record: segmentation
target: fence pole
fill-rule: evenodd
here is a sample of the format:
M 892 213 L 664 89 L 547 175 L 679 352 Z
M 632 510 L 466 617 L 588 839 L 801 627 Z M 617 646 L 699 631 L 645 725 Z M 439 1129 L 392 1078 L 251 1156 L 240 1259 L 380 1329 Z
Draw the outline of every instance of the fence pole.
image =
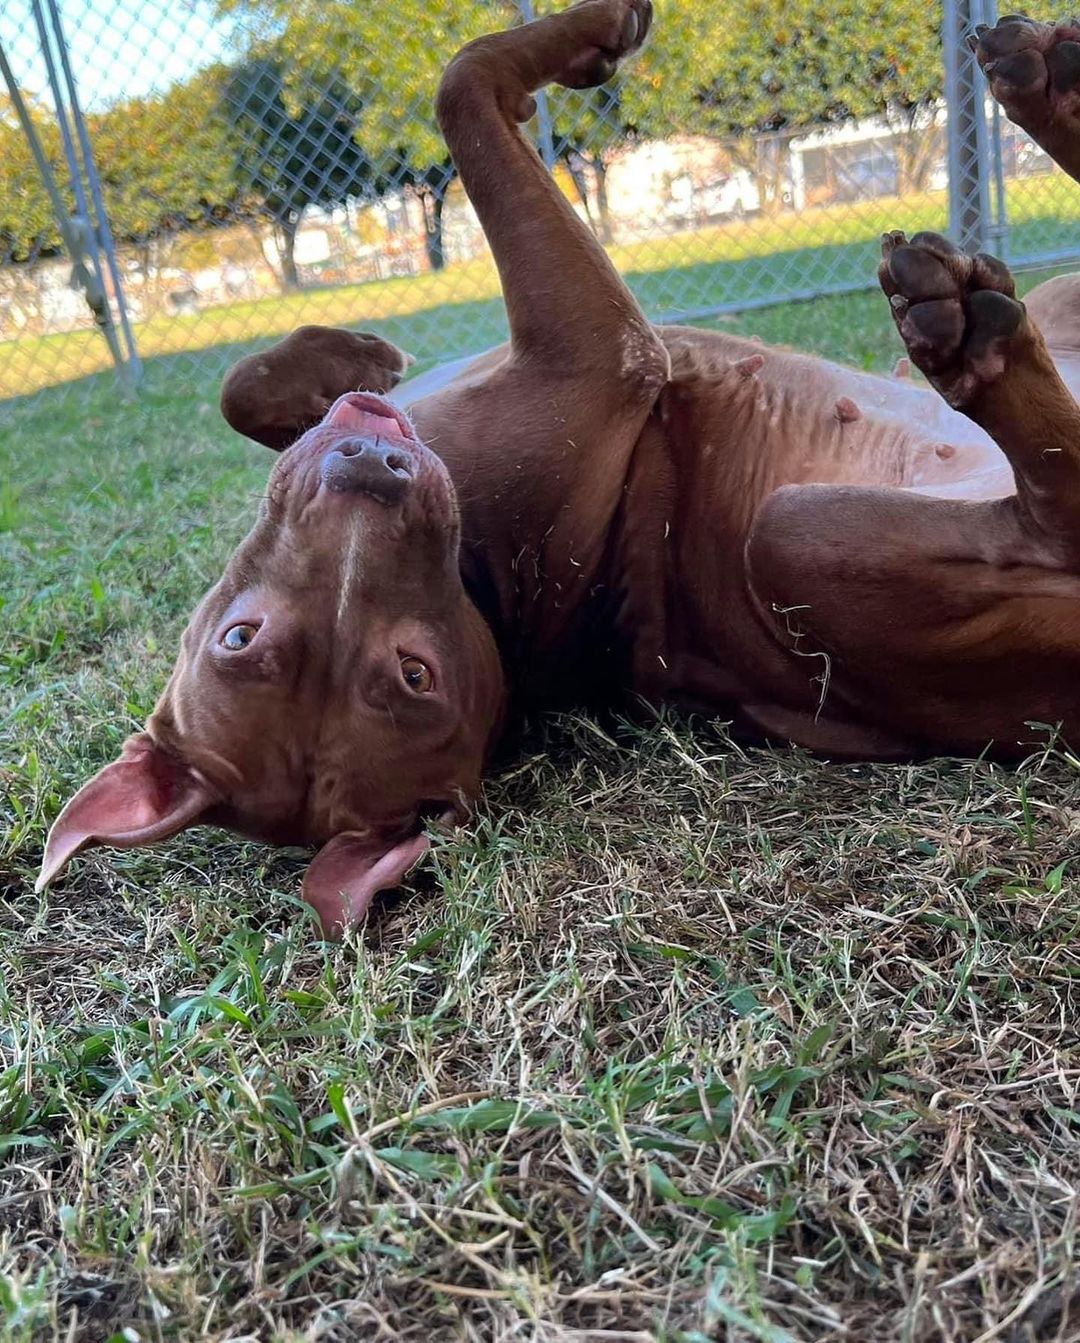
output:
M 552 121 L 548 97 L 546 90 L 540 90 L 535 96 L 537 108 L 537 118 L 539 149 L 542 160 L 549 171 L 553 170 L 556 162 Z M 532 0 L 517 0 L 517 5 L 522 21 L 526 23 L 533 21 L 535 14 Z
M 991 155 L 986 114 L 986 90 L 982 74 L 966 40 L 976 24 L 983 21 L 983 0 L 944 0 L 943 43 L 948 111 L 948 147 L 950 230 L 954 242 L 965 251 L 974 252 L 992 247 L 992 220 L 990 204 Z
M 69 50 L 56 0 L 47 0 L 49 13 L 52 23 L 72 117 L 82 154 L 84 170 L 96 214 L 97 232 L 113 284 L 114 293 L 121 330 L 125 343 L 132 382 L 137 383 L 141 379 L 142 367 L 129 318 L 126 299 L 112 235 L 95 160 L 87 131 L 69 58 Z
M 999 104 L 994 100 L 992 107 L 990 130 L 990 153 L 993 181 L 992 204 L 992 220 L 989 231 L 988 250 L 994 255 L 1008 260 L 1010 246 L 1001 127 L 1002 113 Z M 981 0 L 983 12 L 980 21 L 991 27 L 997 24 L 998 16 L 997 0 Z
M 58 216 L 57 220 L 72 257 L 73 273 L 83 289 L 86 300 L 107 343 L 124 391 L 129 394 L 134 391 L 134 373 L 120 344 L 106 287 L 100 252 L 100 240 L 84 189 L 81 168 L 55 63 L 48 29 L 40 0 L 31 0 L 31 9 L 38 34 L 40 48 L 53 101 L 75 204 L 75 215 L 67 217 L 67 228 Z M 37 139 L 28 117 L 24 132 Z
M 94 243 L 85 219 L 73 217 L 67 207 L 2 45 L 0 45 L 0 72 L 50 201 L 56 222 L 72 262 L 73 272 L 107 344 L 114 363 L 121 378 L 126 366 L 109 310 L 93 251 Z M 88 264 L 88 254 L 94 267 Z

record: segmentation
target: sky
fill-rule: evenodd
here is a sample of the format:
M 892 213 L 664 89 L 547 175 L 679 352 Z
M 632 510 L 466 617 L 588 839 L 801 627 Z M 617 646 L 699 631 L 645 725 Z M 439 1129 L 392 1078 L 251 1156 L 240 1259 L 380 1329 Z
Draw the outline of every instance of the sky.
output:
M 228 53 L 230 28 L 214 18 L 211 0 L 57 0 L 83 109 L 92 110 L 127 96 L 136 96 L 168 86 L 187 76 L 194 69 L 212 62 Z M 0 0 L 0 38 L 20 85 L 31 93 L 47 97 L 46 77 L 29 0 Z

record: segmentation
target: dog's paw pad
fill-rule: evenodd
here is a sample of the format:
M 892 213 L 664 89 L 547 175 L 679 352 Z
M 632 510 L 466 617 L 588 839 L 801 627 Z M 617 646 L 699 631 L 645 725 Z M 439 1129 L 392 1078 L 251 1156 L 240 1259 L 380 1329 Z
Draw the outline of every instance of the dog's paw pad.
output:
M 1011 120 L 1036 136 L 1050 124 L 1080 122 L 1080 21 L 1073 19 L 1057 24 L 1037 22 L 1022 16 L 1004 16 L 994 27 L 980 26 L 969 43 L 989 82 L 991 92 Z
M 939 234 L 921 233 L 908 240 L 900 232 L 884 235 L 879 280 L 890 302 L 893 317 L 911 360 L 954 407 L 968 404 L 978 389 L 999 379 L 1005 371 L 1012 342 L 1027 321 L 1024 307 L 1015 298 L 1012 278 L 1005 264 L 983 253 L 970 258 Z

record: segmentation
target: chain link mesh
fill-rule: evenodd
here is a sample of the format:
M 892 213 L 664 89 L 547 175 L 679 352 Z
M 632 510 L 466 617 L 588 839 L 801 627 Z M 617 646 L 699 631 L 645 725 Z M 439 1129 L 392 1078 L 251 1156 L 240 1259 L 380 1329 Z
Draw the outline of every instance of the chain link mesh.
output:
M 433 125 L 432 100 L 440 69 L 464 40 L 521 19 L 524 6 L 501 0 L 203 0 L 62 0 L 58 8 L 115 247 L 116 267 L 135 345 L 150 381 L 165 375 L 204 394 L 238 356 L 307 322 L 374 328 L 427 363 L 483 349 L 506 334 L 497 277 L 482 235 Z M 705 0 L 667 0 L 653 42 L 623 78 L 593 93 L 549 92 L 531 129 L 562 190 L 599 237 L 653 318 L 704 319 L 729 311 L 872 286 L 882 230 L 951 229 L 1028 266 L 1077 255 L 1080 189 L 988 104 L 984 83 L 961 38 L 979 0 L 948 0 L 943 51 L 941 7 L 907 14 L 895 3 L 835 16 L 816 33 L 812 6 L 759 2 L 739 18 L 716 15 Z M 0 411 L 39 394 L 74 396 L 112 362 L 65 247 L 13 100 L 0 86 Z M 70 210 L 76 207 L 32 0 L 5 0 L 0 35 L 17 87 Z M 113 322 L 122 318 L 99 229 L 93 239 Z

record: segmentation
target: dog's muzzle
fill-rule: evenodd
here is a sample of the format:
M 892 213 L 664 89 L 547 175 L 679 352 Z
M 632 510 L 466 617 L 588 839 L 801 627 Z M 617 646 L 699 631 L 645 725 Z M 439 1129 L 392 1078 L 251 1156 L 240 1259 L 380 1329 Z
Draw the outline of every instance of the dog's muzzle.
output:
M 321 468 L 321 480 L 329 490 L 344 493 L 365 493 L 388 505 L 398 504 L 404 499 L 413 480 L 413 466 L 409 456 L 400 446 L 375 438 L 351 438 L 343 441 L 325 456 Z

